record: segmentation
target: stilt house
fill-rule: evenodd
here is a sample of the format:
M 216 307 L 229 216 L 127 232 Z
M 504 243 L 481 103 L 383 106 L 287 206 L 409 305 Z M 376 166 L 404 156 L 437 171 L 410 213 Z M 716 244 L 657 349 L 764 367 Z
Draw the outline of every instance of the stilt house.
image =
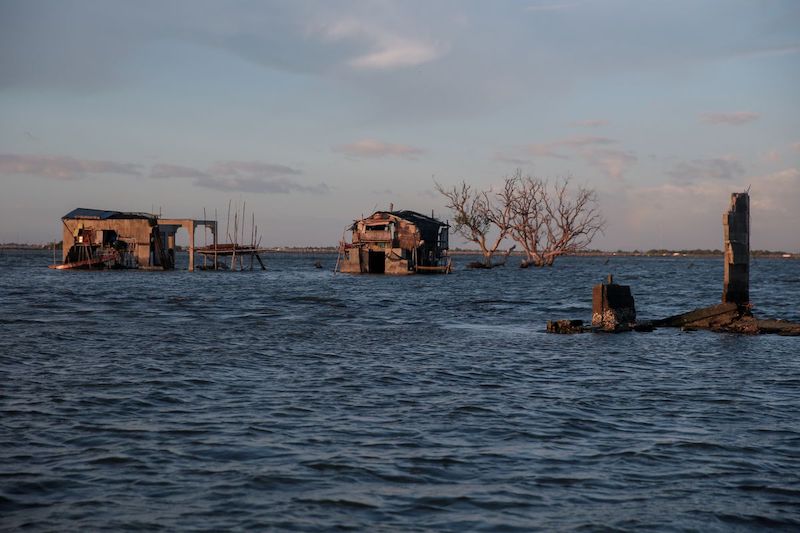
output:
M 350 228 L 352 235 L 352 243 L 343 243 L 340 258 L 340 271 L 351 273 L 368 273 L 407 274 L 428 272 L 445 273 L 450 271 L 450 261 L 447 254 L 449 225 L 434 218 L 409 210 L 397 211 L 378 211 L 366 218 L 356 220 Z
M 196 226 L 203 225 L 210 227 L 216 243 L 216 221 L 184 219 L 165 219 L 149 213 L 115 211 L 78 208 L 62 217 L 63 231 L 63 263 L 55 268 L 140 268 L 160 270 L 172 269 L 175 265 L 175 235 L 179 228 L 185 228 L 189 237 L 189 271 L 194 269 L 194 237 Z

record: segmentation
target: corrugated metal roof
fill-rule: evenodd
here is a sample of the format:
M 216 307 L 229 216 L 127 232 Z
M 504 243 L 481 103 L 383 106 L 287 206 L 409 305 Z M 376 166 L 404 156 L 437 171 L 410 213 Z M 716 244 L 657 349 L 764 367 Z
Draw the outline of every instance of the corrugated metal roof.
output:
M 146 219 L 155 218 L 155 216 L 150 214 L 138 212 L 125 212 L 104 210 L 81 208 L 76 208 L 71 211 L 62 217 L 62 219 L 92 219 L 96 220 L 117 219 Z
M 434 224 L 440 226 L 447 226 L 446 223 L 431 217 L 409 210 L 403 210 L 399 211 L 392 211 L 391 214 L 419 225 L 420 222 L 430 224 Z

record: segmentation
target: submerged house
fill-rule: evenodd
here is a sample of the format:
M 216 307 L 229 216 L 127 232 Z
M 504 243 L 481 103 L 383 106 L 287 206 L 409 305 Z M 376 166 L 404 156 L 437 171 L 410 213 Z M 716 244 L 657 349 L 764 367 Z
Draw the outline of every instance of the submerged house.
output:
M 149 213 L 115 211 L 77 208 L 62 217 L 63 231 L 63 263 L 54 267 L 59 269 L 78 268 L 138 268 L 158 270 L 167 270 L 175 268 L 175 235 L 180 228 L 186 229 L 189 237 L 189 270 L 194 270 L 194 237 L 197 226 L 204 225 L 210 229 L 216 244 L 216 222 L 207 220 L 179 219 L 165 219 Z
M 436 273 L 446 273 L 450 271 L 450 260 L 447 254 L 449 225 L 434 218 L 409 210 L 397 211 L 376 211 L 371 216 L 355 221 L 350 228 L 352 235 L 352 243 L 341 243 L 339 270 L 346 273 L 383 273 L 387 274 Z

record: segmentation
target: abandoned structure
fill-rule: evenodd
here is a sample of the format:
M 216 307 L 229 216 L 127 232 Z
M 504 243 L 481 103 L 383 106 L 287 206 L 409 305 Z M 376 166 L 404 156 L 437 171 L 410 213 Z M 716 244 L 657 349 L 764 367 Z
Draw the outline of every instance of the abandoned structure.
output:
M 726 303 L 734 303 L 738 305 L 745 305 L 749 303 L 749 258 L 750 254 L 749 233 L 750 218 L 749 213 L 749 193 L 732 193 L 730 210 L 723 215 L 724 250 L 725 256 L 722 301 Z
M 352 243 L 341 242 L 337 270 L 347 273 L 409 274 L 416 273 L 446 273 L 450 271 L 451 263 L 447 253 L 448 249 L 449 225 L 434 218 L 410 210 L 390 211 L 378 211 L 366 218 L 354 221 L 349 229 L 352 233 Z
M 629 286 L 614 284 L 613 276 L 609 275 L 607 283 L 600 284 L 593 286 L 593 306 L 592 325 L 608 331 L 613 331 L 636 322 L 635 302 Z
M 749 234 L 750 224 L 748 192 L 732 193 L 730 209 L 723 216 L 723 224 L 725 255 L 722 303 L 658 320 L 637 324 L 633 297 L 629 287 L 614 284 L 611 275 L 607 283 L 595 286 L 593 292 L 593 310 L 592 327 L 585 327 L 582 320 L 565 320 L 547 321 L 547 331 L 553 333 L 579 333 L 593 331 L 620 332 L 633 330 L 640 331 L 651 331 L 655 327 L 677 327 L 689 331 L 698 329 L 745 334 L 775 333 L 781 335 L 800 336 L 800 325 L 780 320 L 758 319 L 752 314 L 749 296 Z
M 177 219 L 160 218 L 153 214 L 137 212 L 126 212 L 78 208 L 62 217 L 63 231 L 63 263 L 52 267 L 58 269 L 87 268 L 137 268 L 157 270 L 167 270 L 175 268 L 175 234 L 181 227 L 187 231 L 189 239 L 189 271 L 194 270 L 194 240 L 196 228 L 201 225 L 209 228 L 216 244 L 216 222 L 209 220 Z

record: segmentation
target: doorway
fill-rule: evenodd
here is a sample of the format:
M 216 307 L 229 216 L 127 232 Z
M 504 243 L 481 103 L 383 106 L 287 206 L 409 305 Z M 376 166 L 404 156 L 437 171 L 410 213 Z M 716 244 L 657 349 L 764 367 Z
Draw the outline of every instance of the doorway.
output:
M 368 250 L 368 267 L 367 272 L 372 273 L 379 274 L 383 274 L 385 271 L 385 252 L 381 251 Z

